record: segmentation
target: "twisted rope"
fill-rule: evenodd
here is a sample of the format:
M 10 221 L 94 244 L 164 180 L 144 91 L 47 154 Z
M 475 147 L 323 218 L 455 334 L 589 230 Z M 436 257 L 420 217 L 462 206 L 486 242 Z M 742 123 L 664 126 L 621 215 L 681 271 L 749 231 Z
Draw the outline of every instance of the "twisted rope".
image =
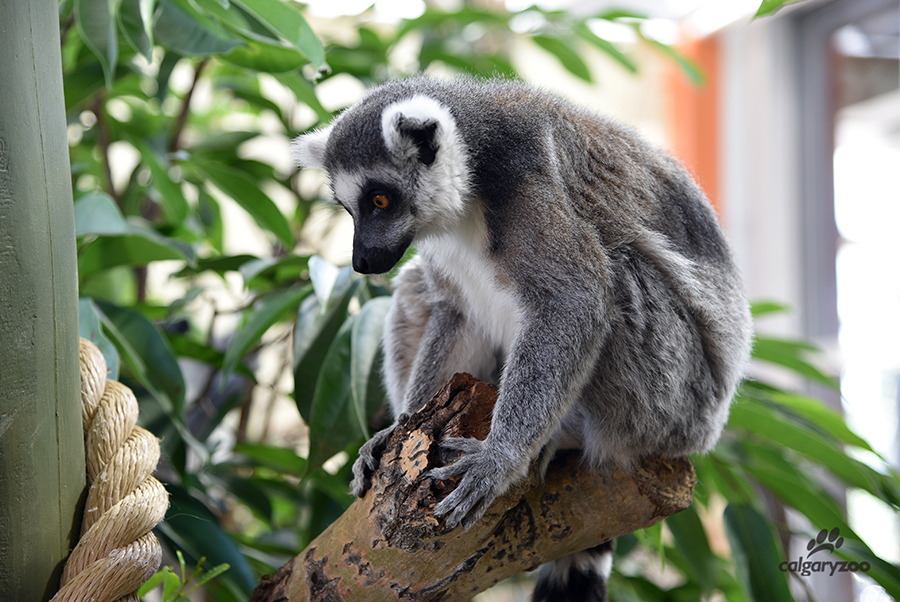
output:
M 137 601 L 136 590 L 155 573 L 161 563 L 162 549 L 151 529 L 164 518 L 168 505 L 167 493 L 161 483 L 151 476 L 160 457 L 159 442 L 154 435 L 137 426 L 138 404 L 131 390 L 118 382 L 106 380 L 106 363 L 100 351 L 89 341 L 80 339 L 80 356 L 82 411 L 86 451 L 87 477 L 89 488 L 82 525 L 81 536 L 64 569 L 60 589 L 51 602 L 89 602 Z

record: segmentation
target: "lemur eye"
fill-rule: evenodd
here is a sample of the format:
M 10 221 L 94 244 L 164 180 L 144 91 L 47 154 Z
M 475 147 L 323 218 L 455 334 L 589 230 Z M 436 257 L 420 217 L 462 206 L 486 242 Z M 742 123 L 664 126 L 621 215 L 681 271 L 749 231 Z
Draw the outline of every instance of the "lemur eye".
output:
M 376 207 L 380 209 L 384 209 L 389 206 L 390 202 L 387 196 L 382 194 L 377 194 L 372 196 L 372 202 Z

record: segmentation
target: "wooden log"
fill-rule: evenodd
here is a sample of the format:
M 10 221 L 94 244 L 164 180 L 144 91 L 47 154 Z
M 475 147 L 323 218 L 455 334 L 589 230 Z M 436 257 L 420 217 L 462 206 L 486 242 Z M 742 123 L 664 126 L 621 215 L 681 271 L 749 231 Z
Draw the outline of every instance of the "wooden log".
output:
M 426 475 L 430 469 L 452 462 L 438 446 L 443 437 L 486 437 L 497 389 L 468 375 L 457 375 L 423 408 L 394 431 L 372 480 L 372 488 L 302 552 L 270 578 L 265 576 L 251 598 L 251 602 L 374 602 L 404 600 L 449 602 L 466 600 L 511 575 L 651 525 L 691 504 L 695 475 L 687 459 L 648 458 L 629 472 L 613 466 L 599 474 L 581 462 L 578 452 L 561 453 L 552 463 L 543 481 L 533 467 L 528 477 L 496 500 L 483 518 L 468 531 L 447 528 L 433 514 L 434 507 L 457 483 L 434 481 Z

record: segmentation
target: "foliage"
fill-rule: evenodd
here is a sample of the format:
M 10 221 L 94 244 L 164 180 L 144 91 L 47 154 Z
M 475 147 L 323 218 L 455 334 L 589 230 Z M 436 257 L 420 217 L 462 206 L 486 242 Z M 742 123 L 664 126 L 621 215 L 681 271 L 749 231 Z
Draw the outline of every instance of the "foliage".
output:
M 138 589 L 137 596 L 143 596 L 161 585 L 161 596 L 162 602 L 184 602 L 189 600 L 188 596 L 200 588 L 206 583 L 228 570 L 229 565 L 223 563 L 208 570 L 203 570 L 205 559 L 201 558 L 193 569 L 188 573 L 183 554 L 178 550 L 176 554 L 180 569 L 180 575 L 174 572 L 170 566 L 164 566 L 152 577 Z
M 845 542 L 832 559 L 822 556 L 820 560 L 846 560 L 870 564 L 866 573 L 896 600 L 900 594 L 900 568 L 877 557 L 851 528 L 841 504 L 821 484 L 826 480 L 839 483 L 845 488 L 863 490 L 896 510 L 900 505 L 900 475 L 861 438 L 848 427 L 839 413 L 818 400 L 753 379 L 744 380 L 733 404 L 725 434 L 712 454 L 692 457 L 698 479 L 692 508 L 665 520 L 668 535 L 658 530 L 642 535 L 644 547 L 657 551 L 665 564 L 681 575 L 680 585 L 662 591 L 640 571 L 628 575 L 628 560 L 638 537 L 620 538 L 619 563 L 625 570 L 614 576 L 611 586 L 613 600 L 705 599 L 718 590 L 729 600 L 768 601 L 794 601 L 787 583 L 792 576 L 778 568 L 788 559 L 786 544 L 793 535 L 811 540 L 822 529 L 838 529 Z M 758 363 L 772 365 L 836 391 L 839 385 L 812 364 L 816 349 L 804 342 L 770 338 L 756 334 L 753 355 Z M 782 516 L 772 516 L 772 498 L 782 507 L 795 510 L 809 520 L 809 531 L 794 532 Z M 710 529 L 724 530 L 731 556 L 712 551 Z M 754 303 L 754 314 L 757 319 L 786 309 L 775 303 Z M 716 508 L 726 504 L 721 520 L 712 520 Z
M 599 51 L 633 73 L 641 67 L 629 50 L 600 36 L 599 22 L 628 28 L 649 45 L 674 58 L 694 81 L 703 81 L 700 71 L 675 50 L 644 36 L 641 16 L 616 10 L 587 18 L 534 8 L 515 14 L 466 4 L 453 11 L 432 8 L 395 26 L 373 23 L 364 14 L 347 23 L 356 35 L 322 45 L 295 3 L 272 0 L 63 0 L 60 5 L 65 90 L 75 199 L 82 333 L 99 343 L 115 373 L 139 394 L 142 424 L 162 438 L 165 462 L 159 471 L 171 495 L 171 510 L 157 531 L 182 573 L 165 568 L 157 577 L 169 600 L 186 593 L 185 562 L 199 566 L 204 557 L 218 568 L 205 574 L 203 587 L 212 600 L 246 600 L 261 574 L 273 572 L 331 523 L 349 503 L 349 467 L 359 445 L 383 421 L 378 346 L 390 291 L 383 279 L 360 277 L 321 258 L 322 237 L 313 226 L 333 227 L 336 212 L 324 209 L 315 186 L 304 184 L 285 161 L 289 138 L 332 118 L 319 90 L 338 75 L 365 85 L 419 70 L 460 70 L 479 75 L 515 75 L 510 42 L 524 38 L 555 57 L 573 76 L 593 80 L 585 53 Z M 839 504 L 809 476 L 812 467 L 896 507 L 900 498 L 898 479 L 836 413 L 819 402 L 751 379 L 741 389 L 725 438 L 713 454 L 695 459 L 699 480 L 695 506 L 658 527 L 619 540 L 617 573 L 611 584 L 617 600 L 698 599 L 719 590 L 730 600 L 790 600 L 785 574 L 777 571 L 788 527 L 771 517 L 764 502 L 769 494 L 809 518 L 814 529 L 840 527 L 848 556 L 871 563 L 870 575 L 892 593 L 900 591 L 898 568 L 880 559 L 850 530 Z M 250 417 L 271 411 L 273 400 L 289 396 L 310 432 L 306 444 L 276 439 L 247 428 Z M 834 384 L 810 362 L 807 344 L 757 337 L 756 357 L 819 383 Z M 678 576 L 678 585 L 663 585 L 650 574 L 658 555 Z M 731 548 L 730 558 L 709 542 L 714 528 L 725 528 Z M 162 273 L 174 298 L 153 283 Z M 778 308 L 760 303 L 759 313 Z
M 795 3 L 801 0 L 763 0 L 754 17 L 760 17 L 772 14 L 778 11 L 784 6 Z

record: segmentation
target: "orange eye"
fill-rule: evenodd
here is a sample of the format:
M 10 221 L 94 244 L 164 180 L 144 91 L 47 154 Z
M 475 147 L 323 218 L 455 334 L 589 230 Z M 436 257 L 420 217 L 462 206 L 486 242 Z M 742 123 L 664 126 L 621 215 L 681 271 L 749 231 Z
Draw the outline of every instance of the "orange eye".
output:
M 377 194 L 372 197 L 372 201 L 375 206 L 380 209 L 384 209 L 388 207 L 390 203 L 388 197 L 382 194 Z

